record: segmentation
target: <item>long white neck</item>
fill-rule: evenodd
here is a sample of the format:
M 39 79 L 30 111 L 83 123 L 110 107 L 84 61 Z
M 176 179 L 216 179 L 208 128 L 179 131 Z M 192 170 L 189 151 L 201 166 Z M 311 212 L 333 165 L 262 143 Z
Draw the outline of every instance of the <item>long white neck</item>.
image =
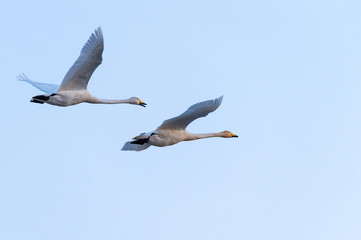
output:
M 213 137 L 223 137 L 223 133 L 221 132 L 219 133 L 208 133 L 196 134 L 192 134 L 195 138 L 196 139 L 210 138 Z
M 129 99 L 118 100 L 110 99 L 102 99 L 96 98 L 94 97 L 91 101 L 91 103 L 100 104 L 120 104 L 124 103 L 133 104 L 135 103 Z

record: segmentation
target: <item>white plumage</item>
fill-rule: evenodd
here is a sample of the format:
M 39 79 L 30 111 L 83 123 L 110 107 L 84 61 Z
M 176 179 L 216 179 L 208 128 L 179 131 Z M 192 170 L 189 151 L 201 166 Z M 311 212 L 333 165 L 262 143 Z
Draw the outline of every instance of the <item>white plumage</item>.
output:
M 83 47 L 79 57 L 68 71 L 60 85 L 55 92 L 50 90 L 50 84 L 46 84 L 34 82 L 27 78 L 24 74 L 17 77 L 19 80 L 28 82 L 39 89 L 49 94 L 46 95 L 37 95 L 32 98 L 31 102 L 41 103 L 46 103 L 59 106 L 71 106 L 82 102 L 95 103 L 111 104 L 126 103 L 144 106 L 147 105 L 135 96 L 128 99 L 120 100 L 99 99 L 93 96 L 88 92 L 87 87 L 90 78 L 95 70 L 102 62 L 102 54 L 104 47 L 104 41 L 102 31 L 100 27 L 98 27 Z M 51 85 L 55 88 L 56 85 Z
M 178 116 L 164 121 L 155 131 L 147 133 L 143 133 L 133 138 L 133 141 L 129 141 L 125 143 L 122 149 L 123 150 L 140 151 L 145 149 L 152 145 L 155 146 L 162 147 L 172 145 L 182 141 L 187 141 L 200 139 L 204 138 L 215 137 L 222 137 L 227 138 L 234 137 L 238 137 L 238 136 L 228 131 L 216 133 L 194 134 L 187 131 L 186 128 L 191 122 L 198 118 L 207 116 L 210 113 L 216 110 L 220 105 L 224 96 L 222 96 L 213 100 L 204 101 L 193 105 L 187 109 L 184 113 Z

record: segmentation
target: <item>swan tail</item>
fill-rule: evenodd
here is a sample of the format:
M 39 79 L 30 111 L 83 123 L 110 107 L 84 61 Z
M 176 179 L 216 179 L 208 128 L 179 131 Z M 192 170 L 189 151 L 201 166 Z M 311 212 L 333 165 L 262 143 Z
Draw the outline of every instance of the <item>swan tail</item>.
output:
M 144 144 L 149 142 L 149 138 L 144 138 L 140 139 L 137 139 L 133 141 L 130 142 L 130 144 L 133 144 L 144 145 Z
M 50 96 L 44 95 L 39 95 L 32 97 L 32 98 L 30 102 L 38 103 L 42 104 L 49 100 Z
M 49 100 L 50 97 L 53 96 L 58 95 L 54 93 L 50 95 L 39 95 L 32 97 L 32 98 L 30 102 L 38 103 L 42 104 Z
M 121 150 L 124 151 L 141 151 L 146 149 L 151 145 L 147 142 L 141 141 L 140 140 L 148 140 L 146 139 L 139 139 L 139 140 L 133 141 L 129 141 L 125 143 Z M 140 141 L 139 143 L 137 142 Z

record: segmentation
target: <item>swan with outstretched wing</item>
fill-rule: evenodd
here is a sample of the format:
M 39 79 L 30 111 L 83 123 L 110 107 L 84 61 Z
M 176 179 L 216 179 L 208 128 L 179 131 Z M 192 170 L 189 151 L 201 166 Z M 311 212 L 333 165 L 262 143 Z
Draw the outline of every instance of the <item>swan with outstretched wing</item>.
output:
M 60 86 L 35 82 L 30 80 L 23 74 L 18 76 L 19 80 L 27 82 L 39 89 L 47 93 L 46 95 L 40 95 L 34 96 L 30 101 L 41 104 L 46 103 L 58 106 L 70 106 L 84 102 L 96 104 L 116 104 L 125 103 L 139 105 L 145 107 L 146 104 L 136 97 L 132 97 L 128 99 L 119 100 L 101 99 L 92 96 L 87 89 L 88 83 L 94 71 L 102 62 L 102 55 L 104 47 L 104 41 L 102 31 L 100 27 L 98 27 L 85 44 L 82 49 L 79 57 L 68 71 L 63 80 Z
M 122 149 L 123 150 L 139 151 L 144 150 L 150 146 L 156 146 L 161 147 L 173 145 L 182 141 L 187 141 L 200 139 L 214 137 L 220 137 L 227 138 L 238 137 L 238 136 L 229 131 L 224 131 L 217 133 L 210 133 L 196 134 L 188 132 L 186 128 L 189 124 L 200 117 L 204 117 L 218 108 L 222 102 L 223 96 L 222 96 L 213 100 L 204 101 L 193 105 L 187 109 L 184 113 L 176 117 L 166 120 L 154 131 L 146 133 L 143 133 L 133 138 L 133 140 L 125 143 Z

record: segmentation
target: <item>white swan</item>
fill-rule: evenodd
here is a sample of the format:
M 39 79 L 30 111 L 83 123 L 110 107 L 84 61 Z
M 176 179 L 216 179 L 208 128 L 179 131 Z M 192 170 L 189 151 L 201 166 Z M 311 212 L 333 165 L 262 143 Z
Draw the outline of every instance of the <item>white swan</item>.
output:
M 34 96 L 30 101 L 41 104 L 46 103 L 58 106 L 70 106 L 84 102 L 97 104 L 101 103 L 106 104 L 111 104 L 126 103 L 138 105 L 145 107 L 146 104 L 136 97 L 132 97 L 128 99 L 120 100 L 99 99 L 90 94 L 87 89 L 87 85 L 91 76 L 95 70 L 102 62 L 102 54 L 104 47 L 104 43 L 102 31 L 100 27 L 98 27 L 85 44 L 82 49 L 79 57 L 68 71 L 63 80 L 60 86 L 56 87 L 57 85 L 46 84 L 34 82 L 27 78 L 24 74 L 19 76 L 18 79 L 29 83 L 48 94 Z M 55 93 L 50 87 L 56 88 Z
M 225 131 L 217 133 L 212 133 L 194 134 L 187 131 L 186 128 L 191 122 L 198 118 L 207 116 L 211 112 L 215 111 L 220 105 L 224 96 L 222 96 L 213 100 L 204 101 L 193 105 L 187 109 L 184 113 L 178 116 L 164 121 L 155 131 L 147 133 L 143 133 L 133 138 L 133 141 L 129 141 L 124 144 L 122 150 L 140 151 L 145 149 L 152 145 L 155 146 L 162 147 L 172 145 L 182 141 L 186 141 L 212 137 L 225 137 L 223 138 L 239 137 L 229 131 Z

